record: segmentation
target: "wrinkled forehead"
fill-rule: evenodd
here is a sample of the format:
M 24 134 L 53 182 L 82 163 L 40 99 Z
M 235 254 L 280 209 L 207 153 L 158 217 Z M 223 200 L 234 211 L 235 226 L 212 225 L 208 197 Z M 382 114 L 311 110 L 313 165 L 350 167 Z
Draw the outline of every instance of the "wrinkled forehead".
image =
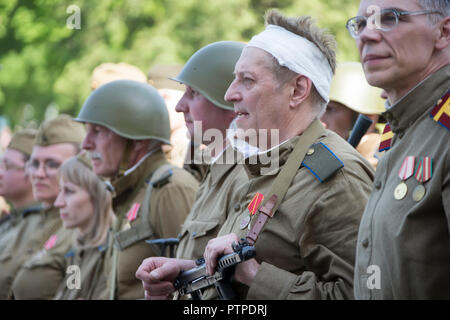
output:
M 397 9 L 401 11 L 406 11 L 421 10 L 422 8 L 417 0 L 361 0 L 358 12 L 358 15 L 363 16 L 369 16 L 375 13 L 375 10 L 379 9 L 380 10 L 389 8 L 393 8 Z
M 262 72 L 270 70 L 271 64 L 273 60 L 272 56 L 267 52 L 259 48 L 251 47 L 245 47 L 240 57 L 235 66 L 235 73 L 242 72 Z

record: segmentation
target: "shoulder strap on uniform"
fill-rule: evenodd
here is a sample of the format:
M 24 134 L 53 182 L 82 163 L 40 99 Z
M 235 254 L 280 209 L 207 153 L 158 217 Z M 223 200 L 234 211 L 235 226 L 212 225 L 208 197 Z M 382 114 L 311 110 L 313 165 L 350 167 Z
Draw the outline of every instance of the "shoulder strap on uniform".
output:
M 342 162 L 326 145 L 321 142 L 313 144 L 308 150 L 302 163 L 302 166 L 306 167 L 320 182 L 324 182 L 330 177 L 337 171 L 345 165 Z
M 299 168 L 299 163 L 302 163 L 310 147 L 303 141 L 313 141 L 317 139 L 323 131 L 323 127 L 317 119 L 311 124 L 311 129 L 304 132 L 301 138 L 297 142 L 285 165 L 283 167 L 275 179 L 268 194 L 269 195 L 259 208 L 257 217 L 246 237 L 247 240 L 250 244 L 254 244 L 268 219 L 268 218 L 272 218 L 281 203 Z

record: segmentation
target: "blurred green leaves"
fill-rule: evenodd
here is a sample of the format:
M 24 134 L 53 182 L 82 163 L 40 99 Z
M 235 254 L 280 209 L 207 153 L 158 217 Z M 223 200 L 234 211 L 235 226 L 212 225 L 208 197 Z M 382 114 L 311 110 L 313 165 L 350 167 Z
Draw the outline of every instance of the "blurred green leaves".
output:
M 263 17 L 266 10 L 273 7 L 290 16 L 312 15 L 321 27 L 329 29 L 338 39 L 338 60 L 357 60 L 358 56 L 354 42 L 348 35 L 345 26 L 346 20 L 357 12 L 358 0 L 313 0 L 208 0 L 99 0 L 0 0 L 0 63 L 2 67 L 0 74 L 0 114 L 6 116 L 14 126 L 32 118 L 37 121 L 42 121 L 49 109 L 76 115 L 83 102 L 89 93 L 91 72 L 98 65 L 105 62 L 125 62 L 136 65 L 146 73 L 156 64 L 182 64 L 199 48 L 214 41 L 227 40 L 247 41 L 264 27 Z M 70 5 L 79 6 L 81 14 L 81 30 L 69 29 L 65 24 L 70 15 L 66 11 Z

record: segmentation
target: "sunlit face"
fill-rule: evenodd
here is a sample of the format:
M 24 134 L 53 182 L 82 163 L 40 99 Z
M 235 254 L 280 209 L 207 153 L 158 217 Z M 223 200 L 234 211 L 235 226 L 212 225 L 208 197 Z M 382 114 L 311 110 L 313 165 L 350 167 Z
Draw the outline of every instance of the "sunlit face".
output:
M 225 97 L 227 101 L 233 102 L 235 110 L 237 114 L 236 124 L 239 128 L 244 130 L 253 129 L 281 129 L 288 121 L 288 112 L 290 95 L 286 86 L 280 87 L 271 68 L 270 54 L 258 48 L 250 47 L 246 47 L 243 51 L 235 67 L 235 78 L 226 92 Z
M 176 111 L 184 114 L 185 123 L 191 138 L 196 137 L 202 141 L 205 132 L 210 129 L 217 129 L 224 133 L 234 116 L 234 112 L 217 107 L 200 93 L 191 87 L 190 86 L 186 86 L 185 92 L 176 106 Z M 201 132 L 194 132 L 194 121 L 201 123 Z
M 97 175 L 105 177 L 112 177 L 117 174 L 124 151 L 126 146 L 127 140 L 103 126 L 94 124 L 86 124 L 87 133 L 81 147 L 88 151 L 92 161 L 93 170 Z
M 72 144 L 66 143 L 61 143 L 48 146 L 34 146 L 28 168 L 33 189 L 33 194 L 36 200 L 41 201 L 50 205 L 54 203 L 59 191 L 58 170 L 61 164 L 67 159 L 75 155 L 76 149 Z
M 90 195 L 87 190 L 75 184 L 61 178 L 59 184 L 59 192 L 54 205 L 60 209 L 60 216 L 62 220 L 64 228 L 69 229 L 79 228 L 81 232 L 85 232 L 89 227 L 95 213 L 94 210 Z
M 31 187 L 31 183 L 25 169 L 25 155 L 18 150 L 7 148 L 3 154 L 1 159 L 0 170 L 0 196 L 2 196 L 9 200 L 19 199 L 23 194 L 29 194 Z
M 388 90 L 398 90 L 411 88 L 427 76 L 432 66 L 436 31 L 436 26 L 431 25 L 426 14 L 413 16 L 403 16 L 399 18 L 399 24 L 391 31 L 381 31 L 367 26 L 356 41 L 367 80 L 372 85 Z M 394 8 L 400 11 L 412 11 L 423 10 L 416 0 L 361 0 L 358 15 L 368 17 L 372 15 L 371 6 L 382 9 Z
M 324 124 L 326 128 L 336 133 L 345 139 L 348 139 L 349 133 L 352 128 L 354 111 L 353 111 L 340 103 L 334 101 L 330 101 L 327 106 L 326 111 L 322 116 L 320 120 Z

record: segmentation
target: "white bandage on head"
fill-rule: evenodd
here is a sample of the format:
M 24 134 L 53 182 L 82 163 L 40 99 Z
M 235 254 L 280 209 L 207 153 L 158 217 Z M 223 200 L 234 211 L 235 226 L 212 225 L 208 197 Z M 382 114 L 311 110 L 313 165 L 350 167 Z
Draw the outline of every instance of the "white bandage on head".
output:
M 264 31 L 253 37 L 247 45 L 247 47 L 255 47 L 263 50 L 271 54 L 278 62 L 281 66 L 285 66 L 292 71 L 305 76 L 311 80 L 321 97 L 328 103 L 331 83 L 333 72 L 329 63 L 325 56 L 315 44 L 305 38 L 287 30 L 279 26 L 269 24 Z

